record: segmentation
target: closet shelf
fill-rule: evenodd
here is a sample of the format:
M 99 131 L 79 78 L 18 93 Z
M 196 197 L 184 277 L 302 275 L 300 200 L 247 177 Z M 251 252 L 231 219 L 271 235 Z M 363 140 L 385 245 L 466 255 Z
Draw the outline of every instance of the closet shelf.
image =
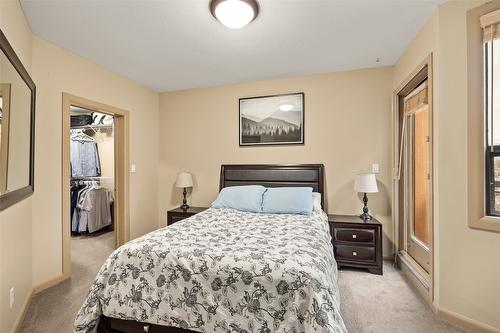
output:
M 108 129 L 113 129 L 113 125 L 112 124 L 108 125 L 104 124 L 98 124 L 96 125 L 91 125 L 73 126 L 69 128 L 72 129 Z

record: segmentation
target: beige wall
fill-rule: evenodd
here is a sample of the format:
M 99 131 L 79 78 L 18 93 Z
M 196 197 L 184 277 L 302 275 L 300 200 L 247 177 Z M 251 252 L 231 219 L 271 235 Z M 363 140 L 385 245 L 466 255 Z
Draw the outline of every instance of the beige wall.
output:
M 32 199 L 28 198 L 5 210 L 0 213 L 0 332 L 9 332 L 21 311 L 23 304 L 28 298 L 32 284 L 31 278 L 32 272 Z M 32 53 L 32 35 L 19 3 L 15 1 L 0 1 L 0 27 L 28 71 L 31 73 Z M 12 286 L 16 289 L 16 301 L 12 309 L 9 306 L 9 290 Z
M 61 109 L 62 91 L 111 105 L 130 111 L 130 160 L 137 165 L 137 172 L 130 175 L 130 237 L 136 237 L 157 228 L 158 196 L 158 135 L 157 124 L 159 104 L 159 95 L 152 91 L 32 35 L 18 1 L 0 1 L 0 26 L 31 75 L 37 87 L 36 126 L 35 195 L 0 213 L 0 332 L 11 331 L 33 287 L 59 276 L 62 270 L 61 243 Z M 9 309 L 9 288 L 16 287 L 16 302 L 13 309 Z
M 398 60 L 393 69 L 393 85 L 395 90 L 407 77 L 429 54 L 434 53 L 433 61 L 434 63 L 434 68 L 438 67 L 438 34 L 439 12 L 435 11 L 422 28 L 417 34 Z M 434 87 L 434 92 L 436 92 L 436 87 Z M 435 100 L 438 96 L 434 96 Z M 433 73 L 436 75 L 440 73 Z
M 130 236 L 134 238 L 158 227 L 157 215 L 158 207 L 158 128 L 157 124 L 159 103 L 158 94 L 140 85 L 102 68 L 35 36 L 33 36 L 33 79 L 37 85 L 36 162 L 35 177 L 37 185 L 33 199 L 33 209 L 37 220 L 33 224 L 33 284 L 37 285 L 61 274 L 61 202 L 61 154 L 61 117 L 62 91 L 130 111 L 130 161 L 137 165 L 137 173 L 130 173 Z
M 195 178 L 195 184 L 192 195 L 192 205 L 208 206 L 215 199 L 218 192 L 220 165 L 224 163 L 325 163 L 328 208 L 329 213 L 359 213 L 363 204 L 352 188 L 355 173 L 370 171 L 372 163 L 380 163 L 381 172 L 378 176 L 380 193 L 370 195 L 369 205 L 375 215 L 383 221 L 385 238 L 384 252 L 387 256 L 391 251 L 392 240 L 391 195 L 391 153 L 390 149 L 391 131 L 391 106 L 392 68 L 373 69 L 306 76 L 294 78 L 190 90 L 161 94 L 160 103 L 160 223 L 165 224 L 167 209 L 178 206 L 181 201 L 181 191 L 174 188 L 176 173 L 184 170 L 192 172 Z M 301 91 L 305 92 L 305 145 L 269 147 L 238 147 L 238 98 Z
M 395 66 L 394 86 L 395 88 L 430 51 L 434 52 L 434 91 L 436 98 L 434 102 L 435 194 L 435 224 L 436 260 L 438 264 L 436 274 L 436 295 L 435 306 L 455 314 L 500 330 L 500 319 L 498 315 L 500 306 L 500 266 L 498 258 L 500 251 L 500 234 L 472 229 L 467 226 L 467 119 L 466 12 L 485 1 L 451 1 L 442 5 L 419 34 Z
M 500 233 L 495 233 L 470 229 L 467 225 L 467 168 L 467 70 L 466 10 L 477 6 L 478 2 L 449 2 L 442 6 L 439 13 L 440 19 L 439 29 L 440 53 L 440 95 L 438 129 L 440 136 L 438 147 L 440 153 L 438 161 L 440 175 L 438 198 L 440 206 L 439 214 L 440 272 L 440 306 L 500 329 L 500 318 L 499 314 L 500 304 L 500 262 L 498 256 L 500 252 Z

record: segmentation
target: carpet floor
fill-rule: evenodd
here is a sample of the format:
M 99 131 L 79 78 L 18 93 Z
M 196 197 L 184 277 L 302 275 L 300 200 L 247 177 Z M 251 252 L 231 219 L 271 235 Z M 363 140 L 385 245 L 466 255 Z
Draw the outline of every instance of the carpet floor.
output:
M 378 276 L 359 270 L 344 270 L 339 272 L 339 284 L 341 296 L 341 311 L 347 328 L 350 333 L 460 333 L 466 332 L 446 323 L 436 318 L 429 307 L 416 293 L 405 280 L 399 270 L 393 268 L 391 263 L 385 262 L 384 267 L 384 276 Z M 44 291 L 34 296 L 21 326 L 19 332 L 42 333 L 71 333 L 75 315 L 86 297 L 89 288 L 96 274 L 104 261 L 113 250 L 114 236 L 112 232 L 90 236 L 83 236 L 72 239 L 72 278 L 58 285 Z
M 81 306 L 98 271 L 106 259 L 114 250 L 114 232 L 106 232 L 82 236 L 72 237 L 71 241 L 72 275 L 71 279 L 65 281 L 34 296 L 29 306 L 19 332 L 42 333 L 68 333 L 73 332 L 73 324 L 76 313 Z
M 340 270 L 339 275 L 339 286 L 341 297 L 341 312 L 348 331 L 352 333 L 455 333 L 463 333 L 467 331 L 455 327 L 437 318 L 427 304 L 404 278 L 400 270 L 394 268 L 391 262 L 386 261 L 384 265 L 384 276 L 369 274 L 361 270 Z

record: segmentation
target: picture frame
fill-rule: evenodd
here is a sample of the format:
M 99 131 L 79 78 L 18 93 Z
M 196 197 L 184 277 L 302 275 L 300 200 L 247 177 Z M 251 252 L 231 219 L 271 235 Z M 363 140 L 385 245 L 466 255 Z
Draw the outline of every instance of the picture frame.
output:
M 304 144 L 305 96 L 304 92 L 241 98 L 239 100 L 239 146 L 297 145 Z

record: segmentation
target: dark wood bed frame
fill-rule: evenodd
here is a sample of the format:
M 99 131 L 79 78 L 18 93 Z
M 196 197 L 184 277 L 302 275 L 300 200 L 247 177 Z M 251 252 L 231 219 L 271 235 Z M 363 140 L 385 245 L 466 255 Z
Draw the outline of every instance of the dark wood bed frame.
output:
M 219 189 L 231 186 L 246 185 L 262 185 L 268 187 L 312 187 L 313 191 L 321 193 L 322 207 L 324 207 L 324 166 L 320 164 L 276 164 L 272 165 L 262 164 L 222 165 L 221 168 Z M 150 324 L 135 321 L 111 318 L 101 315 L 99 324 L 97 330 L 98 333 L 138 333 L 142 332 L 165 333 L 192 333 L 193 331 L 183 329 L 175 327 Z

